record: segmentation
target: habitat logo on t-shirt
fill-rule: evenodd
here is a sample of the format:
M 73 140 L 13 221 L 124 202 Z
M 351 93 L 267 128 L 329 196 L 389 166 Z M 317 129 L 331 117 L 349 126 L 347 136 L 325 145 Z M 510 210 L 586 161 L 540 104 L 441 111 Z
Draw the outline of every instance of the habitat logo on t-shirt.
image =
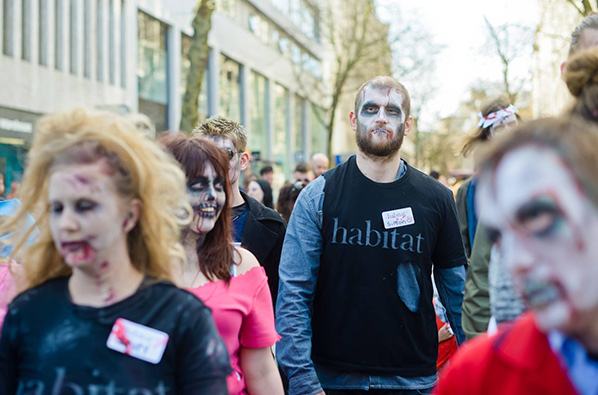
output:
M 404 208 L 390 211 L 383 212 L 382 216 L 385 229 L 390 229 L 410 225 L 414 224 L 415 222 L 413 214 L 411 207 Z

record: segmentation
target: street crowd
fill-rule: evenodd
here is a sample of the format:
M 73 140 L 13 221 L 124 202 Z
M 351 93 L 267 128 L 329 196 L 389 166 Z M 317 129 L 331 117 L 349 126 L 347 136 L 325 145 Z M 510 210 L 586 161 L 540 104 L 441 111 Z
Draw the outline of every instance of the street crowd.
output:
M 16 198 L 0 202 L 0 326 L 0 395 L 117 394 L 409 395 L 414 394 L 598 394 L 598 170 L 598 14 L 590 14 L 572 31 L 568 58 L 562 61 L 562 77 L 575 101 L 559 117 L 522 121 L 517 108 L 504 97 L 493 98 L 481 107 L 476 131 L 464 142 L 461 153 L 475 158 L 475 174 L 455 192 L 401 158 L 402 141 L 414 128 L 409 91 L 398 79 L 382 75 L 366 81 L 355 93 L 355 105 L 347 116 L 357 144 L 356 154 L 329 170 L 329 158 L 320 153 L 298 166 L 273 203 L 271 166 L 242 185 L 241 174 L 250 164 L 245 128 L 233 120 L 215 116 L 184 132 L 164 132 L 154 139 L 128 117 L 82 109 L 46 115 L 37 122 L 23 180 Z

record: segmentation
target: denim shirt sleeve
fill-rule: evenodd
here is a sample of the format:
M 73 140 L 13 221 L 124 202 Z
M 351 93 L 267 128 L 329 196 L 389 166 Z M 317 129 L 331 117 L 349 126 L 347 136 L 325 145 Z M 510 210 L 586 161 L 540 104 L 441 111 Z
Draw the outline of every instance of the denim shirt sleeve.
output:
M 322 391 L 311 357 L 311 341 L 312 333 L 311 326 L 312 304 L 318 277 L 321 256 L 323 245 L 321 232 L 325 177 L 318 177 L 301 192 L 296 202 L 289 222 L 280 260 L 279 273 L 280 280 L 276 312 L 276 328 L 282 339 L 277 343 L 276 352 L 278 362 L 289 379 L 289 394 L 315 394 Z
M 462 304 L 463 298 L 466 274 L 467 268 L 463 265 L 450 268 L 434 268 L 434 278 L 441 302 L 446 309 L 448 319 L 457 341 L 459 345 L 465 341 L 465 337 L 461 323 Z

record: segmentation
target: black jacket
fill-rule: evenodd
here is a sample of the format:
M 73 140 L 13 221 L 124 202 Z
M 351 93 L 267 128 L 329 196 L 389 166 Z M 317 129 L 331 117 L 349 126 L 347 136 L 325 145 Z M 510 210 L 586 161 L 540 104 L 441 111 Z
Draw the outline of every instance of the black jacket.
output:
M 279 278 L 278 270 L 283 243 L 286 231 L 286 223 L 276 211 L 266 207 L 253 198 L 241 191 L 242 196 L 247 205 L 248 209 L 247 216 L 241 239 L 241 245 L 255 255 L 259 262 L 264 267 L 267 277 L 274 306 L 276 306 L 276 298 L 278 290 Z

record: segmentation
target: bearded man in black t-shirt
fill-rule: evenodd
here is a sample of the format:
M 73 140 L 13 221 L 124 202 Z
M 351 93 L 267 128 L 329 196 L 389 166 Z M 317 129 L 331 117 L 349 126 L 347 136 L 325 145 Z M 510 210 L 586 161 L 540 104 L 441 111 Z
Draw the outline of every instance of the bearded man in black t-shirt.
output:
M 433 300 L 432 272 L 451 325 L 459 342 L 465 340 L 460 324 L 466 260 L 459 229 L 455 204 L 450 190 L 401 159 L 400 150 L 404 137 L 413 127 L 409 94 L 403 85 L 390 77 L 377 77 L 363 84 L 356 96 L 355 109 L 349 116 L 351 125 L 356 134 L 357 154 L 309 184 L 300 195 L 291 216 L 281 259 L 279 297 L 277 307 L 277 331 L 283 336 L 277 347 L 277 359 L 288 377 L 290 394 L 346 394 L 385 389 L 385 394 L 404 394 L 430 390 L 436 381 L 436 364 L 438 341 Z

